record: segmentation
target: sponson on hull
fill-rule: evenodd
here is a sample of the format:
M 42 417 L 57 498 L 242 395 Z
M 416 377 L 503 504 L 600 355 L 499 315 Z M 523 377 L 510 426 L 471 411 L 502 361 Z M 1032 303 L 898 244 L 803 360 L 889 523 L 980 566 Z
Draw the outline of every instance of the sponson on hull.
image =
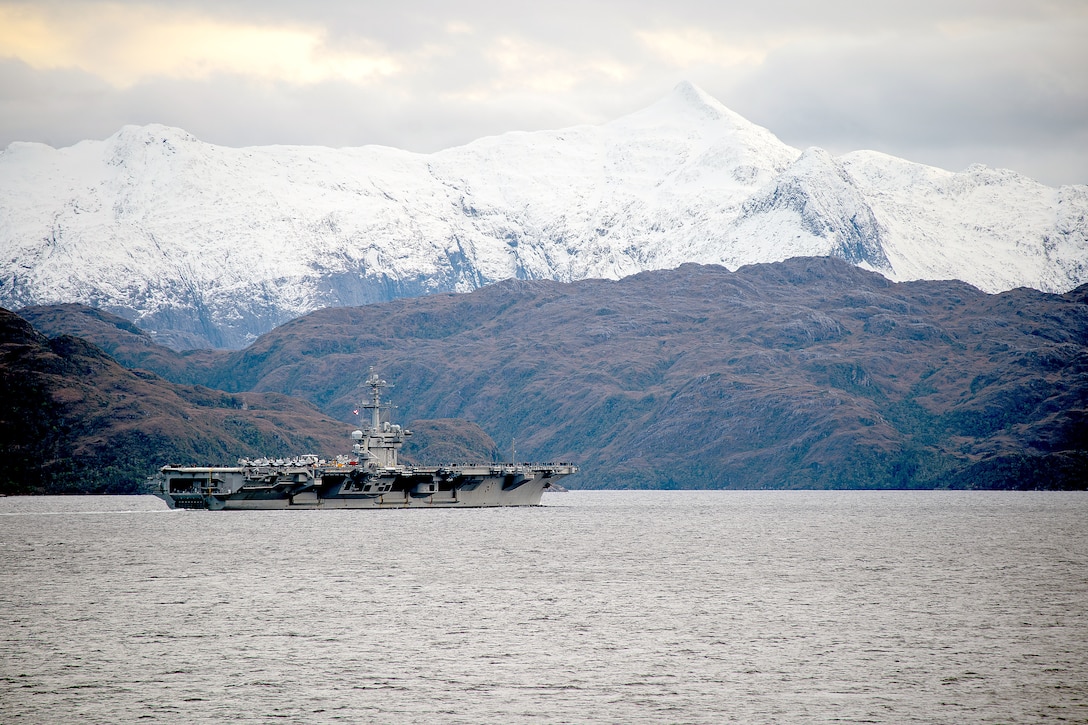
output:
M 311 454 L 287 460 L 240 459 L 234 467 L 204 467 L 164 466 L 152 479 L 153 492 L 173 508 L 210 509 L 367 508 L 538 506 L 544 490 L 578 469 L 569 463 L 543 464 L 497 463 L 457 464 L 427 467 L 401 465 L 398 453 L 410 431 L 382 419 L 381 390 L 389 385 L 372 370 L 366 382 L 371 390 L 370 401 L 363 407 L 370 411 L 370 424 L 351 433 L 351 453 L 326 462 Z

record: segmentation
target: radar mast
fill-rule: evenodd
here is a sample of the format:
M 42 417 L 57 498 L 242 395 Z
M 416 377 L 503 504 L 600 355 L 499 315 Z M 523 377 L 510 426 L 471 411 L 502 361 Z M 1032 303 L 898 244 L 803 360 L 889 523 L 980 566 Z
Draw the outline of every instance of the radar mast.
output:
M 373 367 L 370 367 L 368 377 L 365 383 L 371 387 L 370 402 L 364 405 L 363 408 L 371 411 L 371 429 L 376 432 L 380 431 L 381 425 L 380 417 L 383 407 L 387 409 L 390 407 L 387 403 L 384 407 L 381 403 L 381 388 L 393 387 L 378 376 Z

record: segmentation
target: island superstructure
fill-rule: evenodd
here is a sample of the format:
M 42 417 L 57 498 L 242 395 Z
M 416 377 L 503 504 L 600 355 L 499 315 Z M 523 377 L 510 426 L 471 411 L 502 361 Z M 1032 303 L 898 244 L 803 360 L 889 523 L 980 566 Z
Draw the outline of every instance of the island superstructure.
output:
M 240 459 L 235 467 L 165 465 L 152 479 L 153 492 L 173 508 L 224 510 L 311 508 L 369 508 L 539 506 L 543 491 L 577 470 L 572 464 L 483 463 L 430 466 L 403 465 L 399 460 L 399 452 L 411 431 L 382 418 L 382 412 L 390 407 L 381 401 L 382 390 L 389 385 L 372 370 L 365 383 L 370 387 L 369 401 L 362 407 L 370 412 L 369 424 L 351 433 L 351 453 L 326 461 L 313 454 L 289 459 Z

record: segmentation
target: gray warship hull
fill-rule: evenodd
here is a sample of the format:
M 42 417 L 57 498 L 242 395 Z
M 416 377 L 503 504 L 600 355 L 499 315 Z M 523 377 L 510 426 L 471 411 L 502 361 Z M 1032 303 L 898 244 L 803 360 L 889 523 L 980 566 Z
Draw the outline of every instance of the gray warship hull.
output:
M 540 504 L 543 492 L 576 469 L 568 464 L 519 465 L 508 464 L 487 464 L 434 467 L 404 467 L 388 471 L 369 471 L 350 466 L 307 466 L 163 467 L 155 478 L 153 491 L 172 508 L 221 510 L 445 508 L 460 507 L 533 506 Z

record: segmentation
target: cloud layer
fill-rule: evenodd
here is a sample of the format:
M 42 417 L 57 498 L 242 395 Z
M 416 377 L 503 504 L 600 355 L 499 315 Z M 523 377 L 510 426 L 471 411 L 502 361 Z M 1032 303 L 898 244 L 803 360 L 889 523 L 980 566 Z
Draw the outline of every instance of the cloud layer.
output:
M 507 3 L 411 1 L 399 3 L 289 2 L 115 2 L 42 0 L 32 3 L 0 2 L 0 145 L 23 139 L 59 146 L 109 135 L 125 123 L 163 123 L 184 128 L 205 141 L 232 146 L 281 143 L 351 146 L 376 143 L 427 152 L 500 132 L 603 122 L 651 103 L 680 80 L 691 80 L 744 116 L 798 147 L 820 146 L 837 153 L 866 147 L 955 170 L 975 162 L 1015 169 L 1050 184 L 1088 182 L 1088 9 L 1081 0 L 1024 3 L 1007 0 L 930 0 L 891 7 L 853 0 L 818 3 L 772 0 L 743 7 L 714 2 L 552 2 L 546 8 Z

